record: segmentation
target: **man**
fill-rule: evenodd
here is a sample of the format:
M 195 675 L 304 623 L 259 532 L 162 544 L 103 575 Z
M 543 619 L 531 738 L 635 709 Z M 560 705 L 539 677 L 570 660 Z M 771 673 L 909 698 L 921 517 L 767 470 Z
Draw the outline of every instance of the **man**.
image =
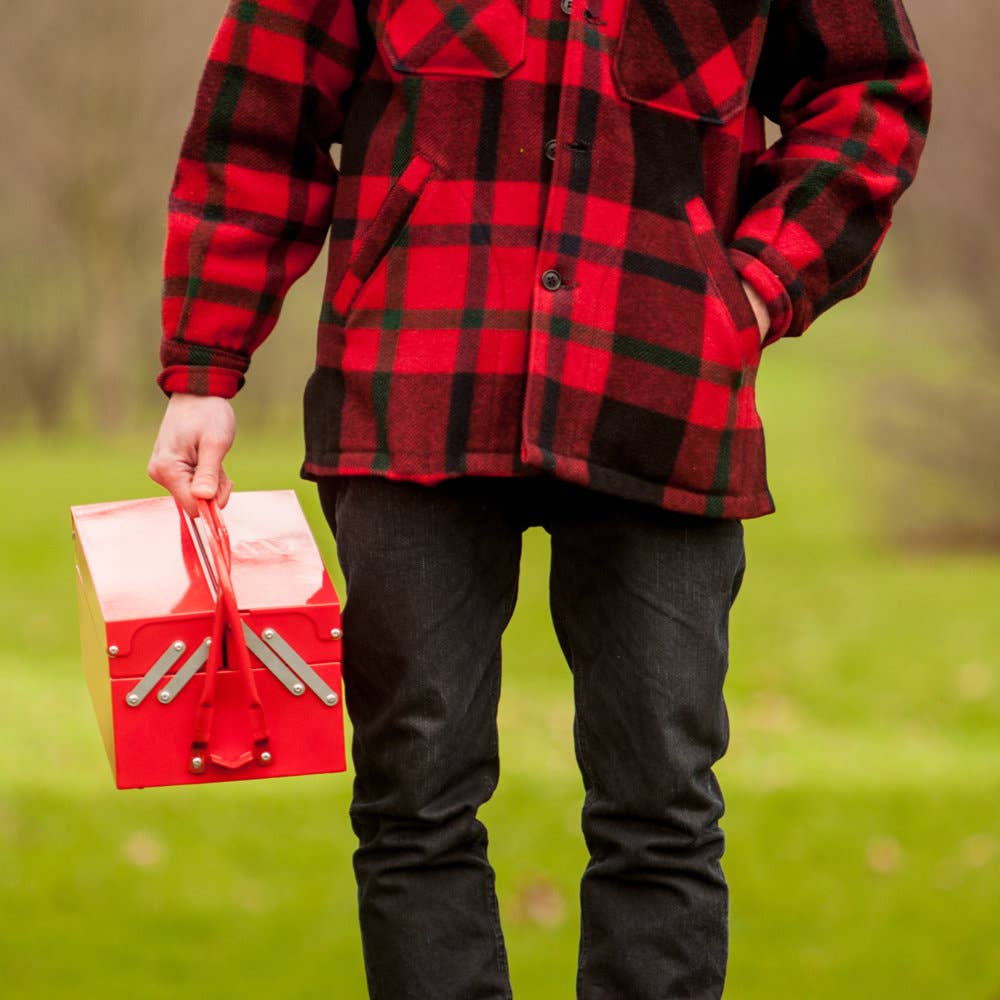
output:
M 727 620 L 744 572 L 742 519 L 772 512 L 753 385 L 763 346 L 802 333 L 819 313 L 863 287 L 897 199 L 913 178 L 929 119 L 929 79 L 900 0 L 233 0 L 219 29 L 200 87 L 173 185 L 166 252 L 161 387 L 171 396 L 149 471 L 190 510 L 195 496 L 226 499 L 231 488 L 221 467 L 235 428 L 227 399 L 241 387 L 251 352 L 269 334 L 288 286 L 311 265 L 329 231 L 329 261 L 315 369 L 305 393 L 306 477 L 317 481 L 347 580 L 344 667 L 356 776 L 352 807 L 364 955 L 371 997 L 473 1000 L 511 995 L 484 831 L 475 814 L 497 784 L 496 714 L 502 633 L 514 606 L 522 531 L 540 523 L 552 534 L 551 607 L 557 634 L 575 678 L 575 746 L 586 790 L 582 824 L 591 857 L 582 881 L 578 996 L 613 1000 L 720 996 L 726 971 L 728 895 L 722 872 L 721 793 L 710 768 L 726 749 Z M 781 126 L 781 140 L 765 149 L 764 116 Z M 328 156 L 333 142 L 343 143 L 339 171 Z

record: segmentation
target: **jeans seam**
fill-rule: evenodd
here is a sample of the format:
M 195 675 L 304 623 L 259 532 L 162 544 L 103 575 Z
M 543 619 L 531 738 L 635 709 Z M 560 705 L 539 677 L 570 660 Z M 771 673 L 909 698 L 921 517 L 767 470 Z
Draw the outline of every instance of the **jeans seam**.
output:
M 579 683 L 578 675 L 574 667 L 575 657 L 571 637 L 571 631 L 556 623 L 555 619 L 562 617 L 556 610 L 556 602 L 551 594 L 552 577 L 550 577 L 550 609 L 554 620 L 553 625 L 562 635 L 559 640 L 573 680 L 575 750 L 579 769 L 586 782 L 593 782 L 586 776 L 592 773 L 587 762 L 588 757 L 587 743 L 580 720 L 579 704 L 583 696 L 583 690 Z M 576 993 L 578 997 L 582 996 L 584 972 L 589 949 L 590 937 L 582 915 L 582 890 L 579 894 L 581 917 L 576 980 Z M 582 880 L 586 873 L 586 868 L 581 877 L 581 890 Z M 586 809 L 586 796 L 582 808 Z M 581 830 L 583 825 L 581 813 Z
M 498 970 L 504 978 L 507 984 L 504 1000 L 512 1000 L 512 988 L 510 982 L 509 963 L 505 945 L 494 871 L 492 881 L 492 895 L 491 906 L 495 937 Z M 498 651 L 499 662 L 493 681 L 493 701 L 498 710 L 502 683 L 502 654 Z M 516 571 L 513 592 L 508 598 L 505 605 L 505 619 L 508 624 L 516 606 L 519 570 L 519 565 Z M 498 727 L 494 718 L 493 737 L 493 751 L 499 758 L 499 736 Z M 506 630 L 506 624 L 500 634 L 502 643 L 502 632 Z

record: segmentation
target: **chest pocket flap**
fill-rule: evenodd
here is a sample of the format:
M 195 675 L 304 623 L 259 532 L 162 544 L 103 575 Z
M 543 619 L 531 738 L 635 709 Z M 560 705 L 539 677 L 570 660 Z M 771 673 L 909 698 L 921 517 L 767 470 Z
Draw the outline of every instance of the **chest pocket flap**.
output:
M 752 72 L 759 50 L 769 4 L 764 0 L 628 0 L 612 65 L 616 85 L 625 99 L 709 124 L 723 124 L 737 116 L 747 102 Z
M 524 60 L 527 22 L 524 10 L 525 0 L 382 0 L 375 31 L 388 65 L 400 73 L 473 77 L 505 77 Z

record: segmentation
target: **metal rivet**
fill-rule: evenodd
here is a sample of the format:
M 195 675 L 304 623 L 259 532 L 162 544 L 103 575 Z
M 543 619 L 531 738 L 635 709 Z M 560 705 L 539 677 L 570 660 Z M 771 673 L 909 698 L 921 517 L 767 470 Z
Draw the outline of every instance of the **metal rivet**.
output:
M 265 764 L 270 763 L 272 759 L 272 754 L 268 751 L 264 751 L 260 754 L 260 758 L 261 763 Z
M 292 692 L 296 695 L 300 695 L 304 693 L 305 687 L 300 683 L 295 683 L 292 688 Z
M 182 641 L 178 640 L 173 643 L 173 649 L 177 652 L 183 652 L 186 648 L 186 644 Z
M 276 632 L 271 628 L 266 628 L 262 634 L 264 638 L 269 640 L 274 638 Z
M 132 693 L 127 696 L 126 700 L 128 705 L 135 707 L 140 703 L 140 699 L 138 695 Z
M 324 700 L 327 705 L 334 706 L 338 703 L 338 697 L 336 693 L 332 692 L 326 696 Z
M 114 657 L 118 656 L 120 651 L 118 645 L 110 645 L 108 648 L 108 652 L 109 656 Z
M 199 755 L 191 758 L 190 764 L 192 771 L 199 772 L 204 770 L 204 761 Z
M 341 639 L 343 634 L 341 628 L 332 628 L 330 634 L 332 639 L 337 640 Z
M 158 695 L 158 699 L 161 703 L 166 704 L 171 701 L 171 692 L 165 689 L 160 691 Z
M 557 139 L 550 139 L 545 144 L 544 151 L 545 149 L 545 155 L 551 160 L 555 159 L 557 147 Z
M 541 274 L 541 283 L 546 290 L 553 291 L 557 290 L 562 286 L 563 282 L 562 276 L 554 269 L 548 269 Z

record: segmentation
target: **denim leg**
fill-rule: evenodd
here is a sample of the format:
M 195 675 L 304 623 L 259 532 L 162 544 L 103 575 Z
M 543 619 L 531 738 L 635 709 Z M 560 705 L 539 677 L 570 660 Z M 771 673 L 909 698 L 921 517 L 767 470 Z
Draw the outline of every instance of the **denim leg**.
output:
M 728 952 L 728 891 L 721 867 L 723 797 L 711 767 L 728 746 L 728 717 L 722 691 L 728 656 L 728 616 L 745 568 L 741 522 L 691 517 L 581 492 L 554 505 L 548 527 L 552 536 L 551 603 L 557 634 L 573 673 L 575 698 L 574 743 L 586 790 L 581 823 L 591 857 L 581 882 L 581 935 L 577 995 L 584 1000 L 708 1000 L 722 995 Z
M 321 501 L 334 533 L 347 587 L 344 615 L 344 681 L 347 707 L 354 729 L 352 751 L 356 775 L 350 819 L 360 844 L 354 857 L 364 958 L 372 1000 L 499 1000 L 511 995 L 485 827 L 476 819 L 477 808 L 491 796 L 499 779 L 496 718 L 500 681 L 500 639 L 515 604 L 522 531 L 506 514 L 500 492 L 467 479 L 432 487 L 367 477 L 320 482 Z

